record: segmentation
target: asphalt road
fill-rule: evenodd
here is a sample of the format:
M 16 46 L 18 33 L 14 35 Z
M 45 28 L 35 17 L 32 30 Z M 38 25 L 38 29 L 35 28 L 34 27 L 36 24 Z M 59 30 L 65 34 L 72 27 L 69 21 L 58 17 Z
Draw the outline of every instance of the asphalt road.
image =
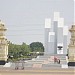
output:
M 28 69 L 30 70 L 13 70 L 9 69 L 11 70 L 8 69 L 0 70 L 0 75 L 75 75 L 75 69 L 74 68 L 62 69 L 57 69 L 59 68 L 55 69 L 45 70 L 40 69 L 36 70 L 38 69 L 32 70 Z

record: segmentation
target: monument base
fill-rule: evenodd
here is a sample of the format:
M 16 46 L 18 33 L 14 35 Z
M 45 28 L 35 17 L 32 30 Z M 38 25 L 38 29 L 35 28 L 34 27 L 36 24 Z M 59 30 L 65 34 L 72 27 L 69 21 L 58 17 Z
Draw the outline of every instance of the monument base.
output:
M 3 61 L 1 61 L 0 59 L 0 65 L 5 65 L 6 61 L 1 60 Z
M 68 66 L 75 66 L 75 62 L 68 62 Z

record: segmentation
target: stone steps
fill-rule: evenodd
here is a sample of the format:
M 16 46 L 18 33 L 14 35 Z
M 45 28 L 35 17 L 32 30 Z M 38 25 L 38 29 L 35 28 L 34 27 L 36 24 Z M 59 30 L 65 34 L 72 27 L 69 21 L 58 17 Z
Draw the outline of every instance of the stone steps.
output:
M 61 68 L 62 63 L 63 64 L 67 64 L 66 60 L 66 56 L 64 55 L 54 55 L 60 59 L 60 64 L 56 63 L 54 63 L 53 56 L 49 55 L 46 56 L 46 55 L 42 56 L 39 56 L 39 58 L 35 58 L 31 60 L 28 60 L 24 62 L 18 62 L 18 64 L 12 63 L 13 64 L 9 67 L 14 68 L 17 66 L 19 67 L 30 68 L 41 68 L 42 70 L 42 68 L 46 69 L 47 68 L 48 69 L 53 67 L 54 68 Z
M 66 62 L 66 55 L 60 55 L 59 53 L 58 55 L 54 55 L 55 56 L 60 59 L 61 62 L 60 62 L 60 64 L 56 64 L 54 63 L 54 60 L 51 59 L 52 56 L 53 56 L 53 55 L 44 55 L 44 56 L 39 56 L 39 58 L 35 58 L 34 60 L 29 60 L 27 63 L 25 63 L 25 67 L 33 67 L 34 64 L 34 68 L 39 68 L 40 63 L 41 65 L 40 68 L 49 68 L 49 67 L 51 68 L 51 67 L 61 67 L 62 64 L 67 64 L 67 62 Z M 29 65 L 31 65 L 29 66 Z M 28 66 L 27 66 L 28 65 Z
M 57 67 L 61 67 L 61 64 L 44 64 L 43 63 L 42 68 L 46 68 Z

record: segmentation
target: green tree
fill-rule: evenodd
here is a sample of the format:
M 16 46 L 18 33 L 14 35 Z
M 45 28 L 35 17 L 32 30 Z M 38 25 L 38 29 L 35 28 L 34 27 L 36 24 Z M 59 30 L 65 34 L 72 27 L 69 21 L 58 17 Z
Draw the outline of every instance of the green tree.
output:
M 21 48 L 21 54 L 26 56 L 27 55 L 29 54 L 30 50 L 30 49 L 29 45 L 26 45 L 26 43 L 22 43 Z
M 44 52 L 44 47 L 42 43 L 40 42 L 32 42 L 30 45 L 31 51 L 34 52 Z
M 24 43 L 21 45 L 20 45 L 9 43 L 8 50 L 8 55 L 10 59 L 13 55 L 13 59 L 16 59 L 25 57 L 29 54 L 30 50 L 30 46 L 25 43 Z

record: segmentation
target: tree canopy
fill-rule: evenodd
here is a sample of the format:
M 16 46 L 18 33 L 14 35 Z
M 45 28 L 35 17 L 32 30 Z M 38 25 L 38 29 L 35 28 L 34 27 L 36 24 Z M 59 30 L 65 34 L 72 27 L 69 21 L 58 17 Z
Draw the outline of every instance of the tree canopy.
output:
M 21 45 L 10 43 L 9 42 L 8 50 L 8 54 L 9 58 L 12 58 L 13 56 L 13 59 L 24 58 L 28 58 L 31 52 L 44 52 L 44 47 L 42 43 L 40 42 L 33 42 L 29 45 L 27 45 L 27 44 L 23 42 Z
M 30 47 L 33 53 L 34 52 L 44 52 L 44 47 L 42 43 L 40 42 L 32 42 L 30 45 Z

